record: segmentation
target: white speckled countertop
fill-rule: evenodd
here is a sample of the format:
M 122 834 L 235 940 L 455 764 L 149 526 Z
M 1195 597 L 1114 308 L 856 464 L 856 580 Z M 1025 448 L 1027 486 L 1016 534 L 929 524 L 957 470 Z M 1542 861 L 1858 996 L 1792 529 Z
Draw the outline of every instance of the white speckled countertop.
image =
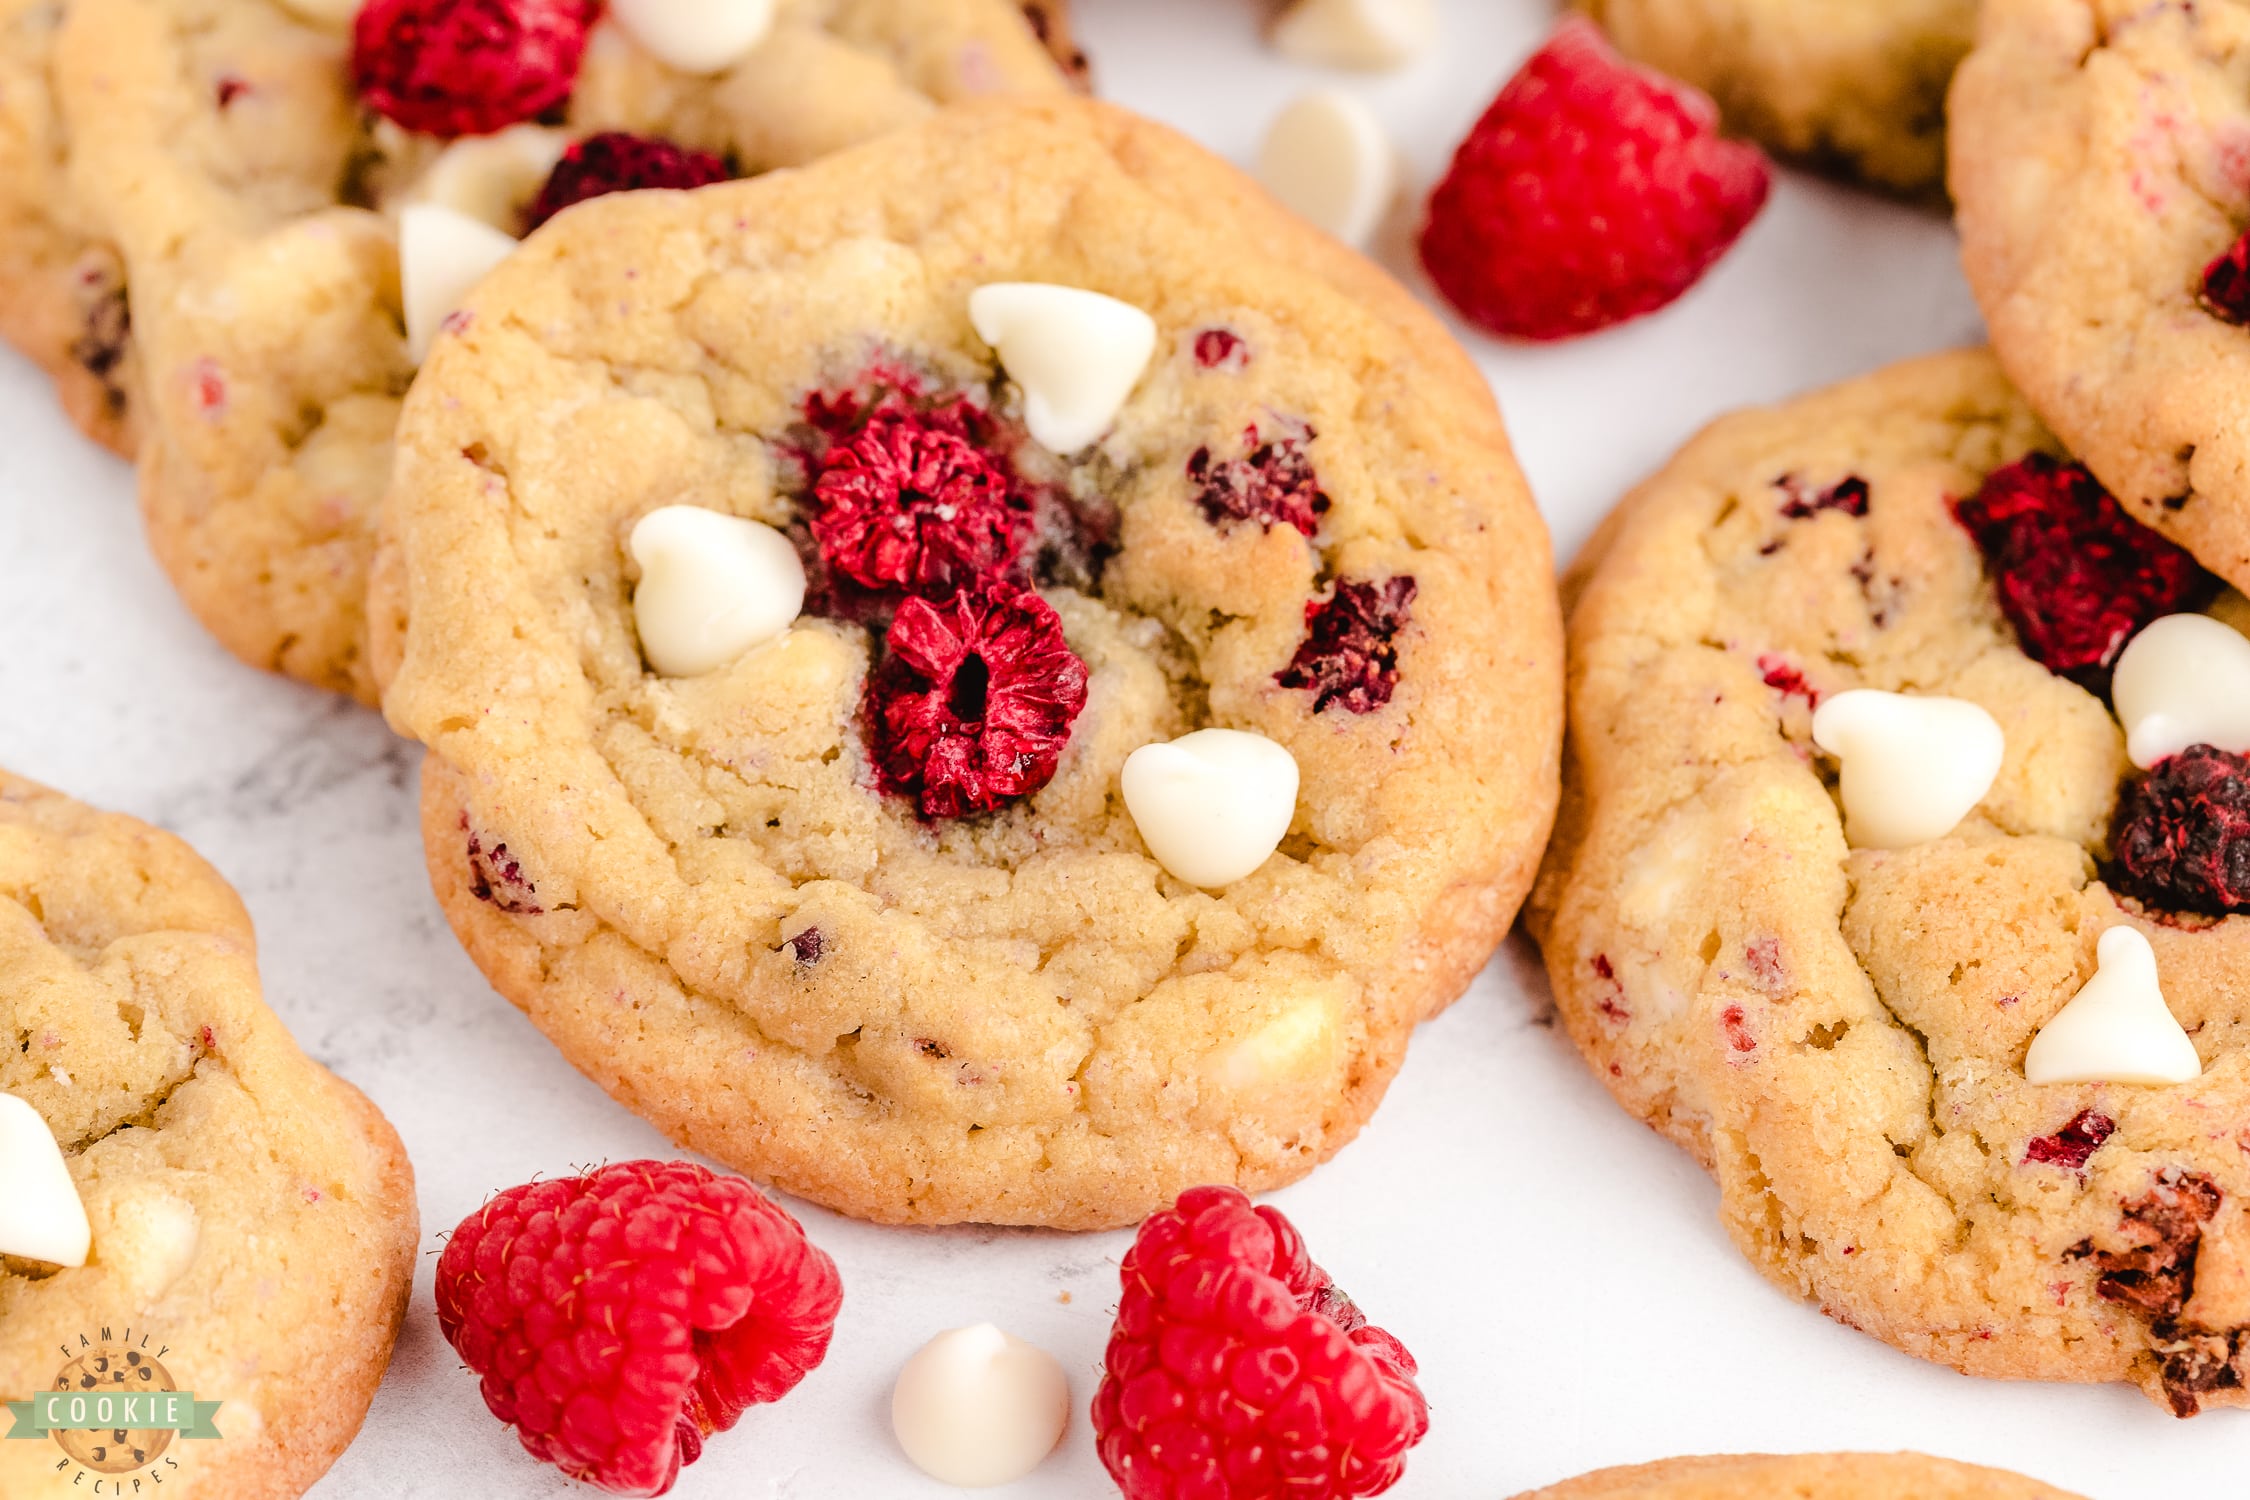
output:
M 1429 1026 L 1364 1138 L 1303 1184 L 1275 1196 L 1342 1284 L 1420 1357 L 1434 1424 L 1397 1495 L 1492 1499 L 1593 1467 L 1693 1452 L 1908 1447 L 2020 1469 L 2103 1500 L 2240 1494 L 2250 1465 L 2250 1415 L 2232 1411 L 2176 1423 L 2134 1391 L 1978 1383 L 1891 1351 L 1769 1288 L 1724 1241 L 1712 1186 L 1690 1161 L 1616 1109 L 1554 1028 L 1534 952 L 1518 938 L 1449 1014 Z M 312 1054 L 364 1087 L 395 1121 L 415 1159 L 428 1244 L 495 1188 L 586 1162 L 668 1152 L 662 1139 L 573 1073 L 459 954 L 425 888 L 412 810 L 416 748 L 394 739 L 374 715 L 234 664 L 184 614 L 143 546 L 126 468 L 73 436 L 28 366 L 0 360 L 0 764 L 185 835 L 237 885 L 259 921 L 268 998 Z M 1491 377 L 1564 557 L 1618 496 L 1709 416 L 1978 336 L 1943 220 L 1790 173 L 1745 241 L 1689 299 L 1650 321 L 1552 350 L 1471 343 Z M 829 1362 L 781 1407 L 754 1410 L 682 1477 L 683 1499 L 945 1495 L 899 1457 L 887 1430 L 888 1385 L 903 1357 L 939 1328 L 990 1318 L 1059 1354 L 1076 1383 L 1077 1411 L 1063 1450 L 1009 1497 L 1107 1495 L 1085 1420 L 1127 1236 L 878 1229 L 799 1209 L 845 1276 L 846 1306 Z M 1384 79 L 1324 78 L 1287 66 L 1257 46 L 1251 0 L 1077 0 L 1105 92 L 1246 161 L 1268 116 L 1297 89 L 1327 81 L 1360 91 L 1392 126 L 1423 184 L 1546 24 L 1546 0 L 1451 0 L 1445 47 L 1416 71 Z M 437 1333 L 425 1259 L 404 1338 L 361 1438 L 314 1493 L 324 1500 L 587 1495 L 524 1457 Z

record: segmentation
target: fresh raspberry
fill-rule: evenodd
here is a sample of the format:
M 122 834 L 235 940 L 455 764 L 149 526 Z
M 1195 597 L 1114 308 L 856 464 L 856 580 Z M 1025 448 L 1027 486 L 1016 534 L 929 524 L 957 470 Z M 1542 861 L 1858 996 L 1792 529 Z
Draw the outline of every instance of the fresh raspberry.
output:
M 2203 306 L 2213 315 L 2230 324 L 2250 326 L 2250 231 L 2246 233 L 2204 268 L 2201 284 Z
M 664 139 L 638 136 L 625 132 L 603 132 L 573 143 L 559 160 L 527 214 L 526 233 L 535 230 L 564 209 L 584 201 L 616 192 L 655 189 L 694 189 L 725 181 L 732 175 L 725 161 L 712 153 L 687 148 Z
M 1086 703 L 1088 672 L 1064 640 L 1060 619 L 1039 595 L 998 582 L 974 592 L 963 590 L 941 606 L 915 597 L 901 605 L 886 634 L 887 658 L 868 684 L 871 751 L 884 790 L 916 799 L 925 818 L 952 818 L 990 810 L 1045 786 L 1053 776 L 1075 719 Z
M 1871 489 L 1865 480 L 1857 476 L 1849 476 L 1826 488 L 1816 489 L 1792 473 L 1783 475 L 1775 484 L 1785 497 L 1779 513 L 1785 518 L 1794 520 L 1809 519 L 1824 511 L 1836 510 L 1855 518 L 1866 517 Z
M 1989 474 L 1976 495 L 1953 503 L 1953 512 L 1984 556 L 1999 603 L 2015 628 L 2023 651 L 2051 671 L 2106 695 L 2112 666 L 2132 636 L 2156 618 L 2193 607 L 2211 580 L 2187 552 L 2133 520 L 2083 465 L 2037 452 Z
M 2027 1144 L 2024 1160 L 2025 1164 L 2047 1164 L 2060 1166 L 2069 1171 L 2082 1172 L 2090 1158 L 2116 1130 L 2116 1121 L 2089 1108 L 2080 1112 L 2053 1134 L 2034 1139 Z
M 2120 797 L 2112 830 L 2113 884 L 2150 907 L 2220 916 L 2250 911 L 2250 759 L 2207 745 L 2197 745 L 2158 763 L 2147 775 L 2128 785 Z
M 1401 1478 L 1408 1452 L 1428 1431 L 1427 1405 L 1415 1382 L 1416 1362 L 1396 1337 L 1374 1325 L 1309 1257 L 1299 1233 L 1284 1216 L 1229 1187 L 1198 1187 L 1146 1221 L 1120 1267 L 1123 1291 L 1092 1413 L 1102 1460 L 1128 1500 L 1338 1500 L 1382 1493 Z
M 355 87 L 368 106 L 405 128 L 446 138 L 486 134 L 535 118 L 563 103 L 572 93 L 590 29 L 600 11 L 598 0 L 366 0 L 355 20 L 352 65 Z
M 1605 327 L 1665 306 L 1694 284 L 1755 218 L 1769 193 L 1769 167 L 1758 149 L 1717 135 L 1717 111 L 1706 95 L 1620 60 L 1590 21 L 1565 21 L 1505 87 L 1467 137 L 1431 199 L 1419 250 L 1435 285 L 1471 320 L 1498 334 L 1554 340 Z
M 699 1455 L 706 1435 L 730 1428 L 747 1407 L 785 1396 L 825 1356 L 842 1294 L 836 1269 L 790 1216 L 745 1182 L 684 1162 L 634 1161 L 503 1191 L 457 1226 L 437 1264 L 435 1293 L 441 1330 L 465 1363 L 481 1376 L 484 1401 L 533 1456 L 615 1494 L 660 1496 Z
M 1397 636 L 1405 629 L 1418 584 L 1411 576 L 1399 576 L 1379 582 L 1340 581 L 1330 598 L 1310 600 L 1306 606 L 1307 634 L 1288 665 L 1274 679 L 1281 687 L 1314 691 L 1313 714 L 1335 703 L 1358 715 L 1373 712 L 1389 702 L 1398 680 Z
M 1216 527 L 1234 521 L 1255 521 L 1269 531 L 1275 524 L 1289 524 L 1310 538 L 1330 505 L 1304 448 L 1317 434 L 1309 427 L 1263 443 L 1254 424 L 1243 434 L 1248 457 L 1215 462 L 1208 446 L 1197 449 L 1188 462 L 1187 473 L 1206 518 Z
M 902 591 L 940 600 L 1004 573 L 1015 559 L 1027 518 L 1015 505 L 1011 482 L 991 458 L 964 437 L 908 416 L 885 414 L 871 420 L 852 438 L 831 448 L 813 493 L 812 533 L 827 567 L 868 589 Z

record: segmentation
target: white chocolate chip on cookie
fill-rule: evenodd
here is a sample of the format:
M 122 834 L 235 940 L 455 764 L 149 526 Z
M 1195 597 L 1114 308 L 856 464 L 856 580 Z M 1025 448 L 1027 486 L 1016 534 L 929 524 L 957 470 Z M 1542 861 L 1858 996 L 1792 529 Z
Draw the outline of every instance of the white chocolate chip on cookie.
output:
M 0 1253 L 67 1267 L 83 1267 L 91 1246 L 91 1224 L 58 1142 L 37 1110 L 16 1095 L 0 1093 Z
M 1067 1376 L 1053 1356 L 987 1322 L 938 1334 L 906 1362 L 893 1391 L 892 1429 L 907 1455 L 922 1470 L 942 1482 L 961 1487 L 983 1487 L 1008 1483 L 1030 1473 L 1055 1447 L 1067 1425 L 1071 1400 Z
M 1289 750 L 1262 735 L 1229 729 L 1203 729 L 1169 742 L 1145 745 L 1128 756 L 1120 777 L 1125 803 L 1144 841 L 1164 869 L 1193 885 L 1216 889 L 1251 875 L 1274 853 L 1293 819 L 1299 783 L 1299 766 Z
M 1438 38 L 1439 22 L 1434 0 L 1298 0 L 1276 22 L 1271 33 L 1275 48 L 1294 61 L 1317 65 L 1370 70 L 1394 69 L 1412 62 L 1429 50 Z
M 1269 127 L 1258 157 L 1257 174 L 1261 182 L 1287 207 L 1332 236 L 1356 248 L 1364 248 L 1399 194 L 1401 177 L 1397 152 L 1371 111 L 1354 96 L 1323 89 L 1302 96 L 1283 109 Z
M 645 656 L 657 673 L 673 677 L 697 676 L 730 663 L 753 647 L 781 635 L 801 612 L 807 586 L 803 564 L 787 537 L 771 526 L 696 506 L 674 505 L 652 511 L 634 525 L 629 546 L 643 573 L 634 593 L 635 618 Z
M 2160 1085 L 2187 1082 L 2201 1075 L 2199 1054 L 2163 998 L 2155 952 L 2143 933 L 2120 925 L 2104 932 L 2097 947 L 2098 973 L 2037 1033 L 2025 1058 L 2025 1077 L 2033 1084 L 2097 1083 Z
M 1841 791 L 1849 841 L 1855 848 L 1900 849 L 1945 836 L 1983 800 L 1997 776 L 2005 755 L 2005 737 L 1996 719 L 1980 705 L 1962 699 L 1862 690 L 1842 692 L 1822 703 L 1813 716 L 1812 735 L 1817 745 L 1841 761 Z
M 518 243 L 512 236 L 451 207 L 428 203 L 408 205 L 400 214 L 400 273 L 409 355 L 417 367 L 424 362 L 442 326 L 479 281 L 513 253 Z
M 105 1203 L 96 1201 L 104 1221 L 100 1262 L 118 1273 L 144 1302 L 153 1302 L 176 1282 L 193 1262 L 201 1242 L 199 1218 L 194 1207 L 163 1187 L 144 1181 L 129 1184 Z
M 2113 704 L 2127 732 L 2128 753 L 2134 764 L 2144 769 L 2200 743 L 2239 755 L 2250 753 L 2250 640 L 2220 620 L 2198 614 L 2180 614 L 2157 619 L 2136 635 L 2117 661 L 2113 682 Z
M 618 23 L 644 49 L 668 67 L 693 75 L 713 75 L 730 69 L 756 48 L 772 27 L 776 0 L 613 0 L 609 9 Z
M 978 335 L 998 353 L 1002 366 L 1025 394 L 1025 421 L 1034 439 L 1054 454 L 1068 456 L 1086 448 L 1110 428 L 1147 366 L 1156 346 L 1157 326 L 1145 312 L 1117 299 L 1078 288 L 1039 283 L 995 283 L 978 287 L 969 298 L 969 315 Z

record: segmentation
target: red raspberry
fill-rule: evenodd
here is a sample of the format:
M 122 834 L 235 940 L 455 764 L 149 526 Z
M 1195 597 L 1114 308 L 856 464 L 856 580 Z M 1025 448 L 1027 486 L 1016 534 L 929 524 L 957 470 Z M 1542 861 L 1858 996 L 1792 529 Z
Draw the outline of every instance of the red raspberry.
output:
M 625 132 L 603 132 L 573 143 L 560 159 L 526 216 L 526 233 L 536 229 L 567 207 L 615 192 L 654 189 L 693 189 L 725 181 L 732 175 L 725 161 L 712 153 L 683 147 L 667 140 L 638 136 Z
M 1016 556 L 1027 518 L 1015 505 L 1011 482 L 993 460 L 963 436 L 909 415 L 879 413 L 852 438 L 832 448 L 814 489 L 811 531 L 828 567 L 868 589 L 903 591 L 941 600 L 1006 571 Z
M 1310 428 L 1261 444 L 1256 425 L 1244 433 L 1249 456 L 1215 463 L 1208 447 L 1199 448 L 1188 461 L 1187 472 L 1204 515 L 1217 527 L 1231 521 L 1255 521 L 1266 529 L 1285 522 L 1310 538 L 1330 505 L 1303 447 L 1317 434 Z
M 2207 745 L 2198 745 L 2162 761 L 2123 791 L 2110 837 L 2116 865 L 2112 883 L 2149 907 L 2219 916 L 2250 912 L 2250 759 Z
M 1339 703 L 1355 715 L 1373 712 L 1389 702 L 1399 677 L 1396 638 L 1406 626 L 1418 585 L 1411 576 L 1397 576 L 1379 583 L 1341 581 L 1329 599 L 1309 601 L 1306 607 L 1307 633 L 1291 661 L 1274 679 L 1281 687 L 1314 691 L 1313 714 Z
M 879 781 L 886 791 L 917 798 L 924 817 L 950 818 L 991 810 L 1046 785 L 1053 777 L 1073 723 L 1086 703 L 1088 672 L 1064 640 L 1059 617 L 1037 594 L 997 582 L 974 592 L 963 590 L 941 606 L 913 597 L 901 605 L 886 634 L 888 658 L 868 683 L 870 747 Z
M 503 1191 L 457 1226 L 438 1262 L 435 1292 L 441 1331 L 467 1365 L 481 1376 L 484 1400 L 533 1456 L 613 1493 L 652 1496 L 666 1492 L 711 1432 L 729 1429 L 748 1406 L 784 1396 L 824 1358 L 842 1295 L 831 1258 L 807 1242 L 797 1222 L 747 1183 L 686 1162 L 635 1161 Z
M 447 138 L 486 134 L 535 118 L 565 102 L 572 93 L 591 26 L 599 13 L 599 0 L 366 0 L 355 20 L 352 64 L 355 87 L 368 106 L 405 128 Z
M 1552 340 L 1588 332 L 1661 308 L 1693 285 L 1755 218 L 1770 191 L 1768 163 L 1755 147 L 1718 136 L 1716 108 L 1703 93 L 1620 60 L 1590 21 L 1566 20 L 1506 86 L 1466 138 L 1431 200 L 1419 248 L 1432 280 L 1468 318 L 1498 334 Z
M 2157 617 L 2191 608 L 2211 582 L 2189 553 L 2133 520 L 2083 465 L 2036 452 L 1989 475 L 1977 494 L 1953 504 L 1956 519 L 1970 533 L 1986 560 L 2000 606 L 2015 627 L 2023 651 L 2046 668 L 2105 695 L 2112 666 L 2132 636 Z
M 1849 476 L 1825 488 L 1814 488 L 1792 472 L 1781 476 L 1775 483 L 1785 497 L 1779 512 L 1783 518 L 1794 520 L 1810 519 L 1824 511 L 1836 510 L 1854 518 L 1864 518 L 1868 512 L 1870 488 L 1865 480 L 1857 476 Z
M 2116 1122 L 2107 1116 L 2089 1109 L 2081 1111 L 2054 1133 L 2028 1142 L 2024 1159 L 2025 1164 L 2052 1164 L 2076 1172 L 2082 1172 L 2090 1158 L 2116 1130 Z
M 2222 321 L 2237 325 L 2250 325 L 2250 233 L 2246 233 L 2226 251 L 2209 263 L 2203 271 L 2201 285 L 2203 306 Z
M 1101 1457 L 1128 1500 L 1342 1500 L 1381 1493 L 1400 1479 L 1409 1449 L 1428 1431 L 1427 1407 L 1415 1382 L 1416 1362 L 1400 1342 L 1367 1318 L 1310 1259 L 1300 1235 L 1284 1216 L 1229 1187 L 1199 1187 L 1144 1222 L 1120 1269 L 1123 1292 L 1092 1411 Z

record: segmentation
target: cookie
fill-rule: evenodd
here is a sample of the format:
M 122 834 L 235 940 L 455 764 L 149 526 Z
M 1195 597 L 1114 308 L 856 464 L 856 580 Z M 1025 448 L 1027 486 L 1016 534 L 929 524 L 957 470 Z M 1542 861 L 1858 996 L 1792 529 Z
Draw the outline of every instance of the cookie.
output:
M 17 1044 L 0 1051 L 0 1091 L 32 1106 L 61 1144 L 92 1229 L 91 1255 L 79 1269 L 0 1257 L 0 1398 L 20 1402 L 56 1385 L 59 1365 L 98 1361 L 102 1345 L 158 1360 L 178 1389 L 218 1406 L 215 1439 L 137 1434 L 151 1466 L 45 1439 L 0 1442 L 0 1490 L 15 1500 L 116 1492 L 138 1480 L 204 1500 L 265 1500 L 302 1494 L 352 1440 L 385 1367 L 408 1298 L 418 1233 L 411 1173 L 396 1134 L 365 1097 L 305 1057 L 261 1000 L 249 917 L 217 873 L 172 836 L 0 772 L 0 1021 Z
M 1559 629 L 1545 539 L 1484 380 L 1430 314 L 1373 267 L 1289 216 L 1232 169 L 1162 128 L 1090 102 L 980 104 L 784 177 L 588 204 L 533 240 L 471 298 L 409 397 L 372 610 L 392 725 L 427 744 L 423 829 L 439 902 L 482 970 L 586 1073 L 677 1140 L 814 1201 L 872 1220 L 1127 1225 L 1197 1182 L 1270 1188 L 1307 1172 L 1361 1128 L 1400 1063 L 1411 1027 L 1455 998 L 1507 930 L 1548 829 L 1559 726 Z M 808 558 L 806 613 L 781 638 L 657 675 L 642 653 L 664 655 L 637 558 L 660 507 L 777 579 Z M 1157 863 L 1222 853 L 1199 829 L 1265 820 L 1253 874 L 1205 868 L 1201 891 Z M 1204 749 L 1237 790 L 1184 820 L 1148 803 Z M 1146 761 L 1154 791 L 1123 769 L 1142 747 L 1208 728 L 1238 732 Z M 1087 324 L 1009 323 L 1009 300 L 1080 308 Z M 796 611 L 777 581 L 718 598 L 780 608 L 768 634 Z M 1141 330 L 1123 375 L 1085 350 Z M 1089 418 L 1071 392 L 1099 384 L 1111 399 Z
M 273 0 L 74 0 L 56 46 L 55 76 L 69 135 L 71 193 L 121 259 L 132 289 L 134 346 L 148 374 L 140 491 L 151 545 L 192 611 L 241 660 L 372 702 L 364 613 L 366 571 L 399 399 L 412 377 L 400 305 L 396 210 L 433 191 L 442 143 L 376 117 L 354 94 L 346 33 L 308 21 Z M 744 61 L 713 79 L 668 70 L 607 20 L 595 28 L 572 93 L 564 135 L 624 130 L 718 152 L 744 173 L 797 164 L 927 115 L 940 102 L 981 92 L 1062 88 L 1057 70 L 1012 0 L 783 0 L 771 31 Z M 540 186 L 534 169 L 511 195 L 494 183 L 505 225 Z M 505 163 L 467 169 L 499 180 L 524 168 Z
M 1563 813 L 1530 914 L 1568 1032 L 1620 1103 L 1697 1157 L 1719 1180 L 1721 1217 L 1737 1246 L 1776 1284 L 1904 1351 L 1984 1377 L 2133 1382 L 2178 1414 L 2250 1403 L 2250 1009 L 2250 919 L 2250 888 L 2214 895 L 2197 877 L 2226 874 L 2230 804 L 2250 806 L 2250 763 L 2189 754 L 2141 773 L 2105 700 L 2120 646 L 2153 617 L 2207 606 L 2250 618 L 2181 552 L 2131 521 L 2083 469 L 2067 462 L 1986 353 L 1914 360 L 1818 394 L 1718 421 L 1607 521 L 1570 582 L 1570 751 Z M 2132 948 L 2147 954 L 2162 995 L 2134 1024 L 2189 1048 L 2194 1080 L 2169 1086 L 2026 1081 L 2026 1053 L 2066 1006 Z M 1814 710 L 1857 688 L 1913 695 L 1890 703 L 1994 725 L 1984 779 L 1938 822 L 1876 847 L 1863 777 L 1908 773 L 1908 804 L 1957 775 L 1968 741 L 1915 760 L 1940 724 L 1890 747 L 1847 746 L 1843 762 L 1814 744 Z
M 2250 583 L 2250 444 L 2235 419 L 2250 384 L 2250 307 L 2227 291 L 2228 270 L 2246 263 L 2240 240 L 2250 220 L 2250 107 L 2239 82 L 2250 61 L 2250 6 L 2234 0 L 2155 6 L 2121 0 L 1992 0 L 1982 13 L 1977 47 L 1955 86 L 1952 184 L 1959 206 L 1963 264 L 2001 362 L 2036 411 L 2138 517 L 2193 550 L 2207 566 L 2238 584 Z
M 2077 1500 L 2064 1492 L 2014 1474 L 1915 1454 L 1901 1453 L 1685 1458 L 1605 1470 L 1517 1496 L 1517 1500 L 2028 1500 Z
M 1752 136 L 1778 154 L 1907 195 L 1934 194 L 1944 187 L 1945 99 L 1950 75 L 1971 44 L 1978 0 L 1580 0 L 1626 55 L 1701 87 L 1715 98 L 1731 126 Z
M 67 412 L 87 435 L 127 457 L 133 452 L 133 361 L 125 290 L 116 256 L 90 239 L 67 192 L 67 142 L 50 86 L 50 62 L 65 0 L 0 0 L 0 334 L 48 373 Z

